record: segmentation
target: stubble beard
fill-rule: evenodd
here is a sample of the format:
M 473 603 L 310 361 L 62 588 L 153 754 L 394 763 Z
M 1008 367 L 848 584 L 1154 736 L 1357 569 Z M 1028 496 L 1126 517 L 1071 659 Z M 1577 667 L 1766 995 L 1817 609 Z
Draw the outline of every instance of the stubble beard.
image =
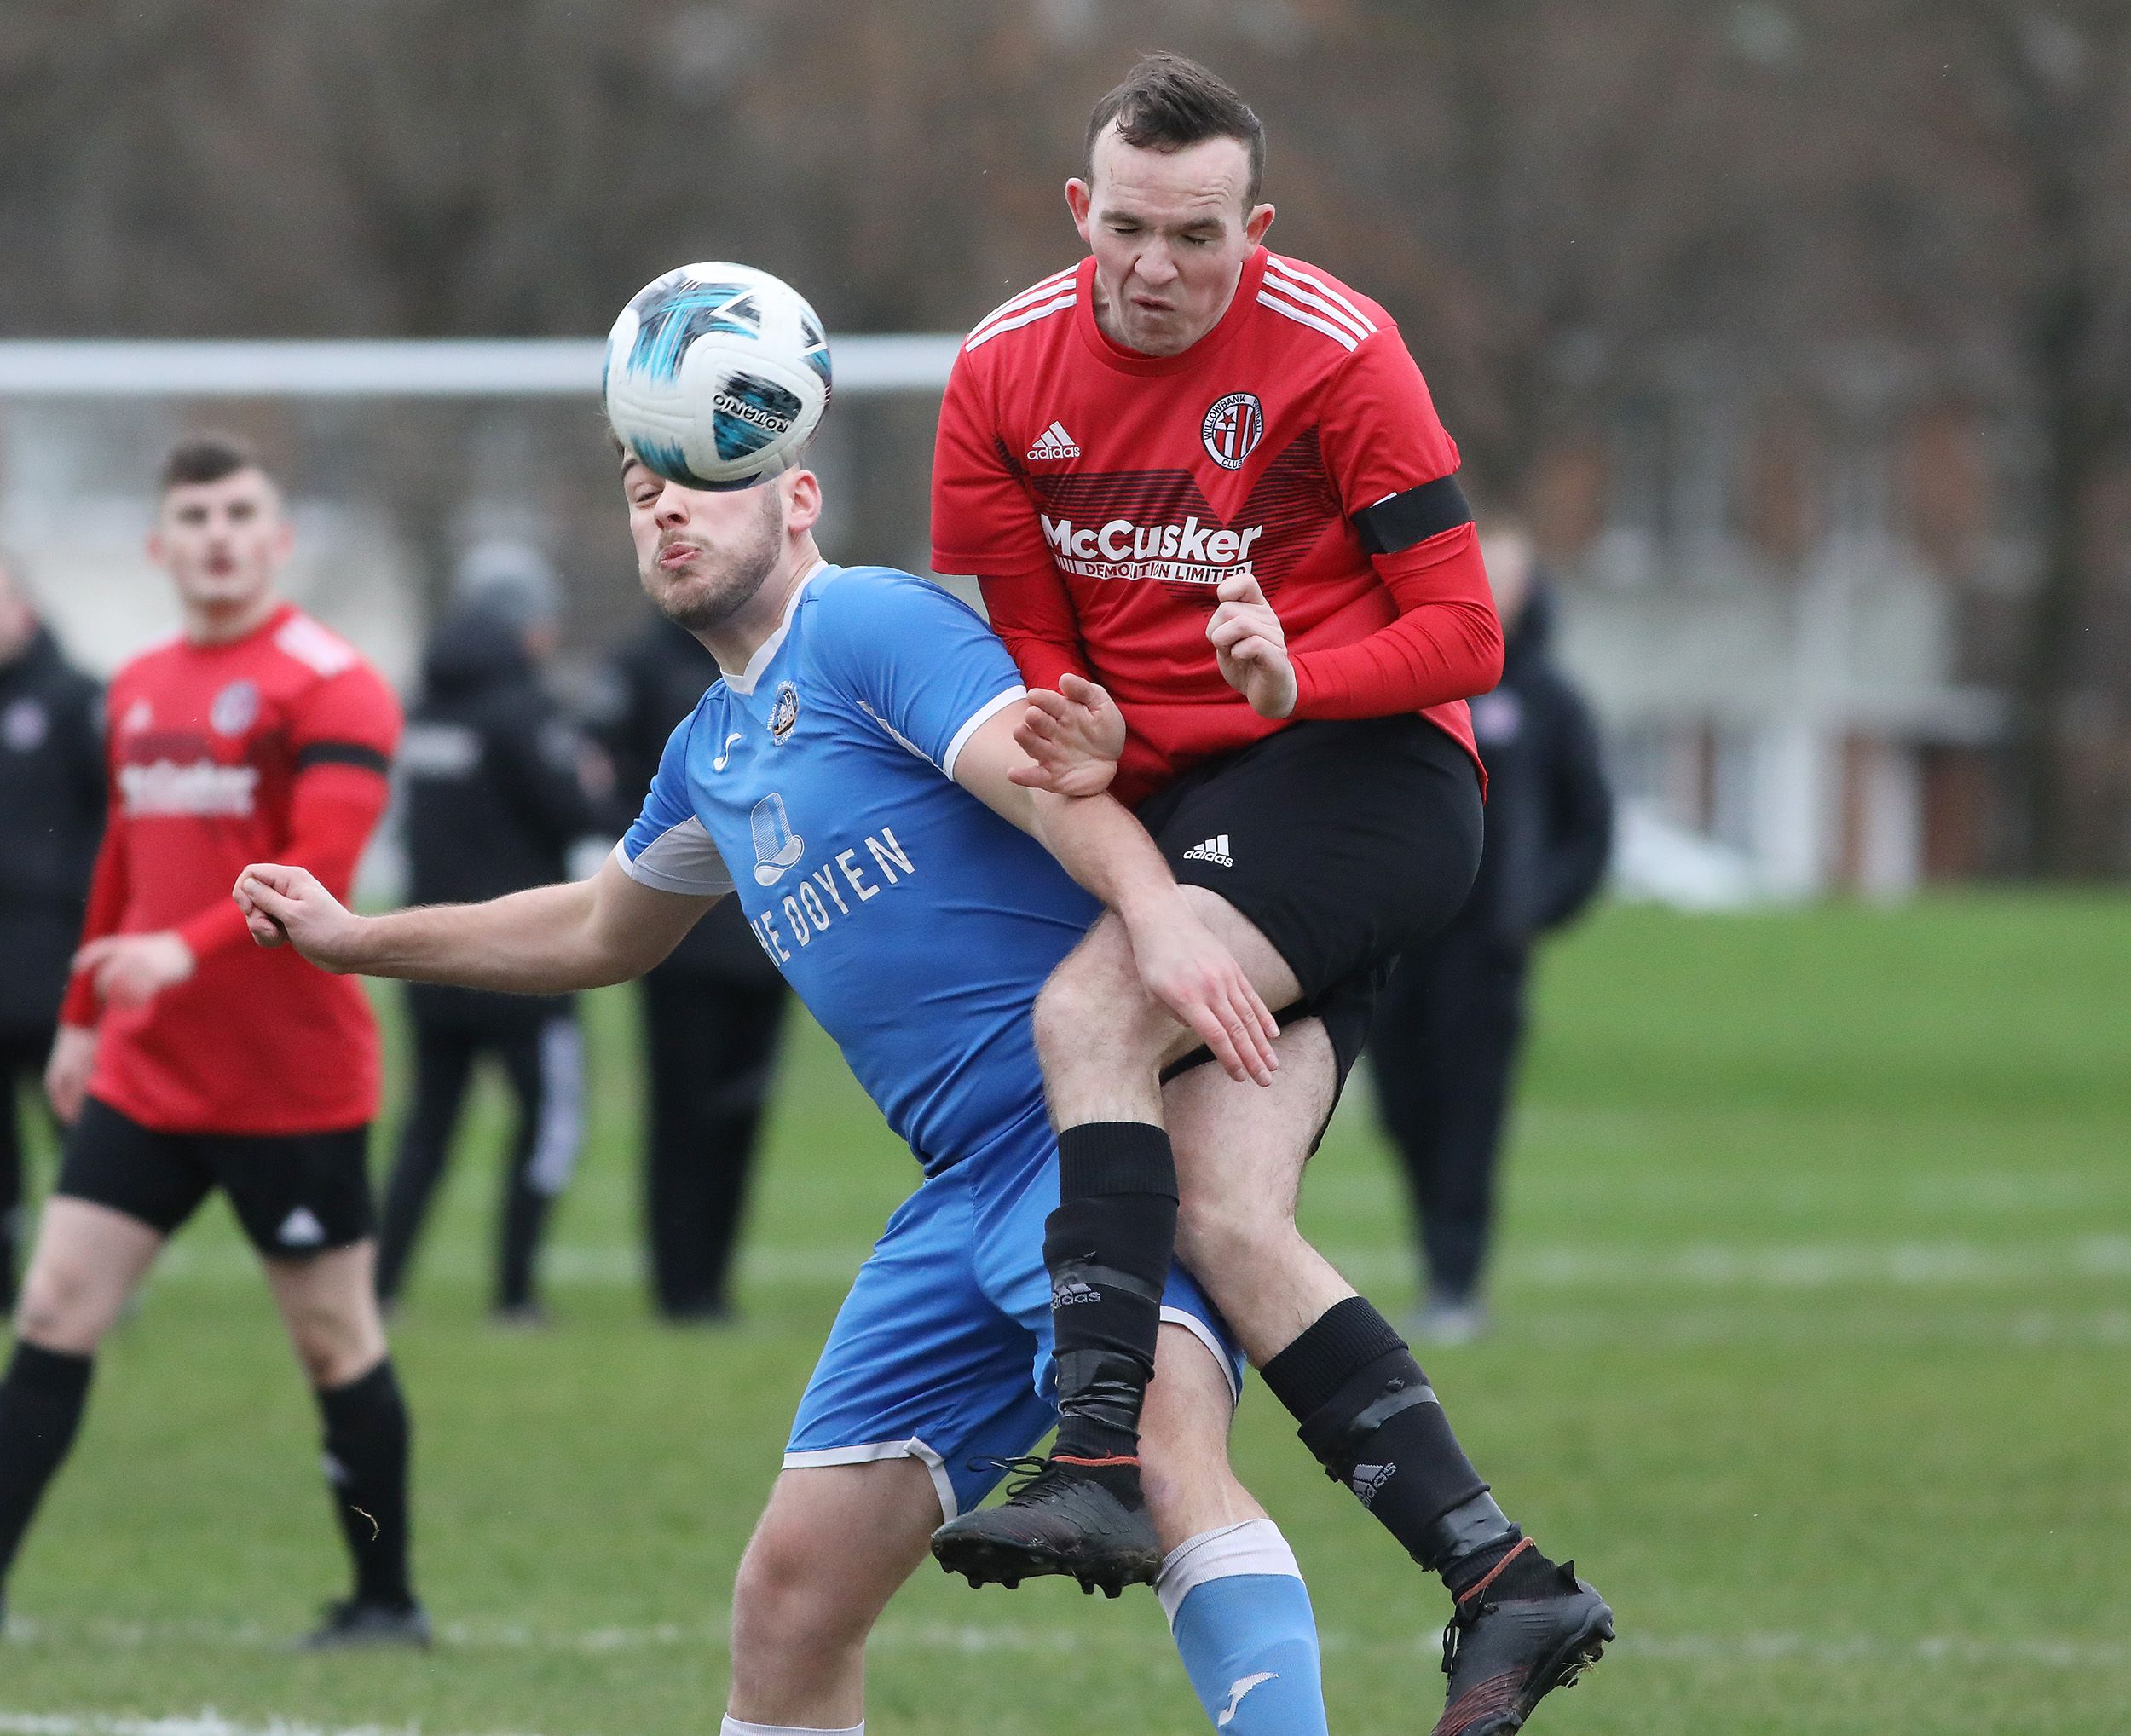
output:
M 691 538 L 662 539 L 653 557 L 648 586 L 659 609 L 678 626 L 693 633 L 714 632 L 755 597 L 777 567 L 783 541 L 783 519 L 773 501 L 757 524 L 755 533 L 744 544 L 725 550 L 702 549 L 696 562 L 699 569 L 669 582 L 657 562 L 673 541 L 695 541 Z

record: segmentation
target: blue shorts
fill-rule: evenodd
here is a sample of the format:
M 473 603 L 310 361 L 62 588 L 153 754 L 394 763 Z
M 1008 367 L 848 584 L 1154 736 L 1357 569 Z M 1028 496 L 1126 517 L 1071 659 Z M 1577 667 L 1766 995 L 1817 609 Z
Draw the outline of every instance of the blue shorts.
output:
M 929 1468 L 945 1519 L 978 1506 L 1004 1474 L 990 1460 L 1026 1455 L 1055 1423 L 1048 1277 L 1042 1259 L 1045 1220 L 1059 1201 L 1054 1139 L 1040 1107 L 988 1147 L 929 1179 L 896 1209 L 846 1298 L 801 1401 L 783 1463 L 790 1468 L 915 1457 Z M 1165 1292 L 1162 1318 L 1188 1328 L 1216 1354 L 1239 1393 L 1245 1359 L 1226 1324 L 1189 1274 L 1173 1267 Z

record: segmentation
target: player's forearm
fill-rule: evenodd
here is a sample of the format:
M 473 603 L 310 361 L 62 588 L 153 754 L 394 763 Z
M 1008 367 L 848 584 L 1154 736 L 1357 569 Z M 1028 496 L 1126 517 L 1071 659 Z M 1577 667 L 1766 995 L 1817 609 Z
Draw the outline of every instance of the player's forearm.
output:
M 1033 834 L 1079 885 L 1124 920 L 1129 929 L 1142 920 L 1157 920 L 1178 893 L 1175 877 L 1158 846 L 1132 813 L 1108 794 L 1079 798 L 1060 796 L 1047 791 L 1031 791 Z
M 297 776 L 291 798 L 289 835 L 281 854 L 286 862 L 307 868 L 335 898 L 346 898 L 364 849 L 386 805 L 388 788 L 384 776 L 372 770 L 339 764 L 326 764 L 306 770 Z M 220 898 L 176 927 L 176 932 L 199 963 L 242 947 L 249 937 L 245 915 L 228 898 Z
M 582 881 L 531 889 L 481 903 L 418 907 L 362 920 L 346 951 L 346 968 L 361 974 L 512 993 L 552 994 L 592 988 L 628 979 L 644 967 L 635 959 L 624 956 L 598 931 L 592 882 Z
M 1391 715 L 1476 696 L 1492 689 L 1500 680 L 1504 644 L 1476 533 L 1469 522 L 1397 553 L 1377 557 L 1376 566 L 1400 616 L 1361 641 L 1328 649 L 1296 651 L 1292 657 L 1297 691 L 1292 715 L 1297 718 L 1349 719 Z

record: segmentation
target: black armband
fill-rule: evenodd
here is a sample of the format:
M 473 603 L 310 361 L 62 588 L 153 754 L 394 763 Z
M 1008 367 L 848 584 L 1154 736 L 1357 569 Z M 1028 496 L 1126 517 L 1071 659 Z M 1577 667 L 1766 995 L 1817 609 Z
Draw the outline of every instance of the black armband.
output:
M 306 745 L 298 750 L 297 763 L 299 771 L 323 764 L 344 764 L 371 770 L 383 776 L 390 771 L 390 760 L 384 753 L 367 744 L 334 741 L 322 741 Z
M 1455 476 L 1451 474 L 1388 497 L 1354 514 L 1353 522 L 1365 549 L 1372 555 L 1397 553 L 1441 533 L 1472 522 L 1472 515 Z

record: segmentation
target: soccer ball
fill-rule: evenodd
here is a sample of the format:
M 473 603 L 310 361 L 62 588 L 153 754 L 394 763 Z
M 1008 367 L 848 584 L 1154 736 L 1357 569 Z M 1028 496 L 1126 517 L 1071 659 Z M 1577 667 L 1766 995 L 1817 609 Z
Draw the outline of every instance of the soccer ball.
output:
M 744 489 L 797 466 L 831 396 L 831 362 L 823 326 L 806 301 L 777 277 L 746 265 L 714 262 L 690 265 L 665 274 L 639 291 L 622 311 L 608 337 L 602 384 L 606 414 L 615 436 L 655 473 L 685 487 L 714 490 Z

